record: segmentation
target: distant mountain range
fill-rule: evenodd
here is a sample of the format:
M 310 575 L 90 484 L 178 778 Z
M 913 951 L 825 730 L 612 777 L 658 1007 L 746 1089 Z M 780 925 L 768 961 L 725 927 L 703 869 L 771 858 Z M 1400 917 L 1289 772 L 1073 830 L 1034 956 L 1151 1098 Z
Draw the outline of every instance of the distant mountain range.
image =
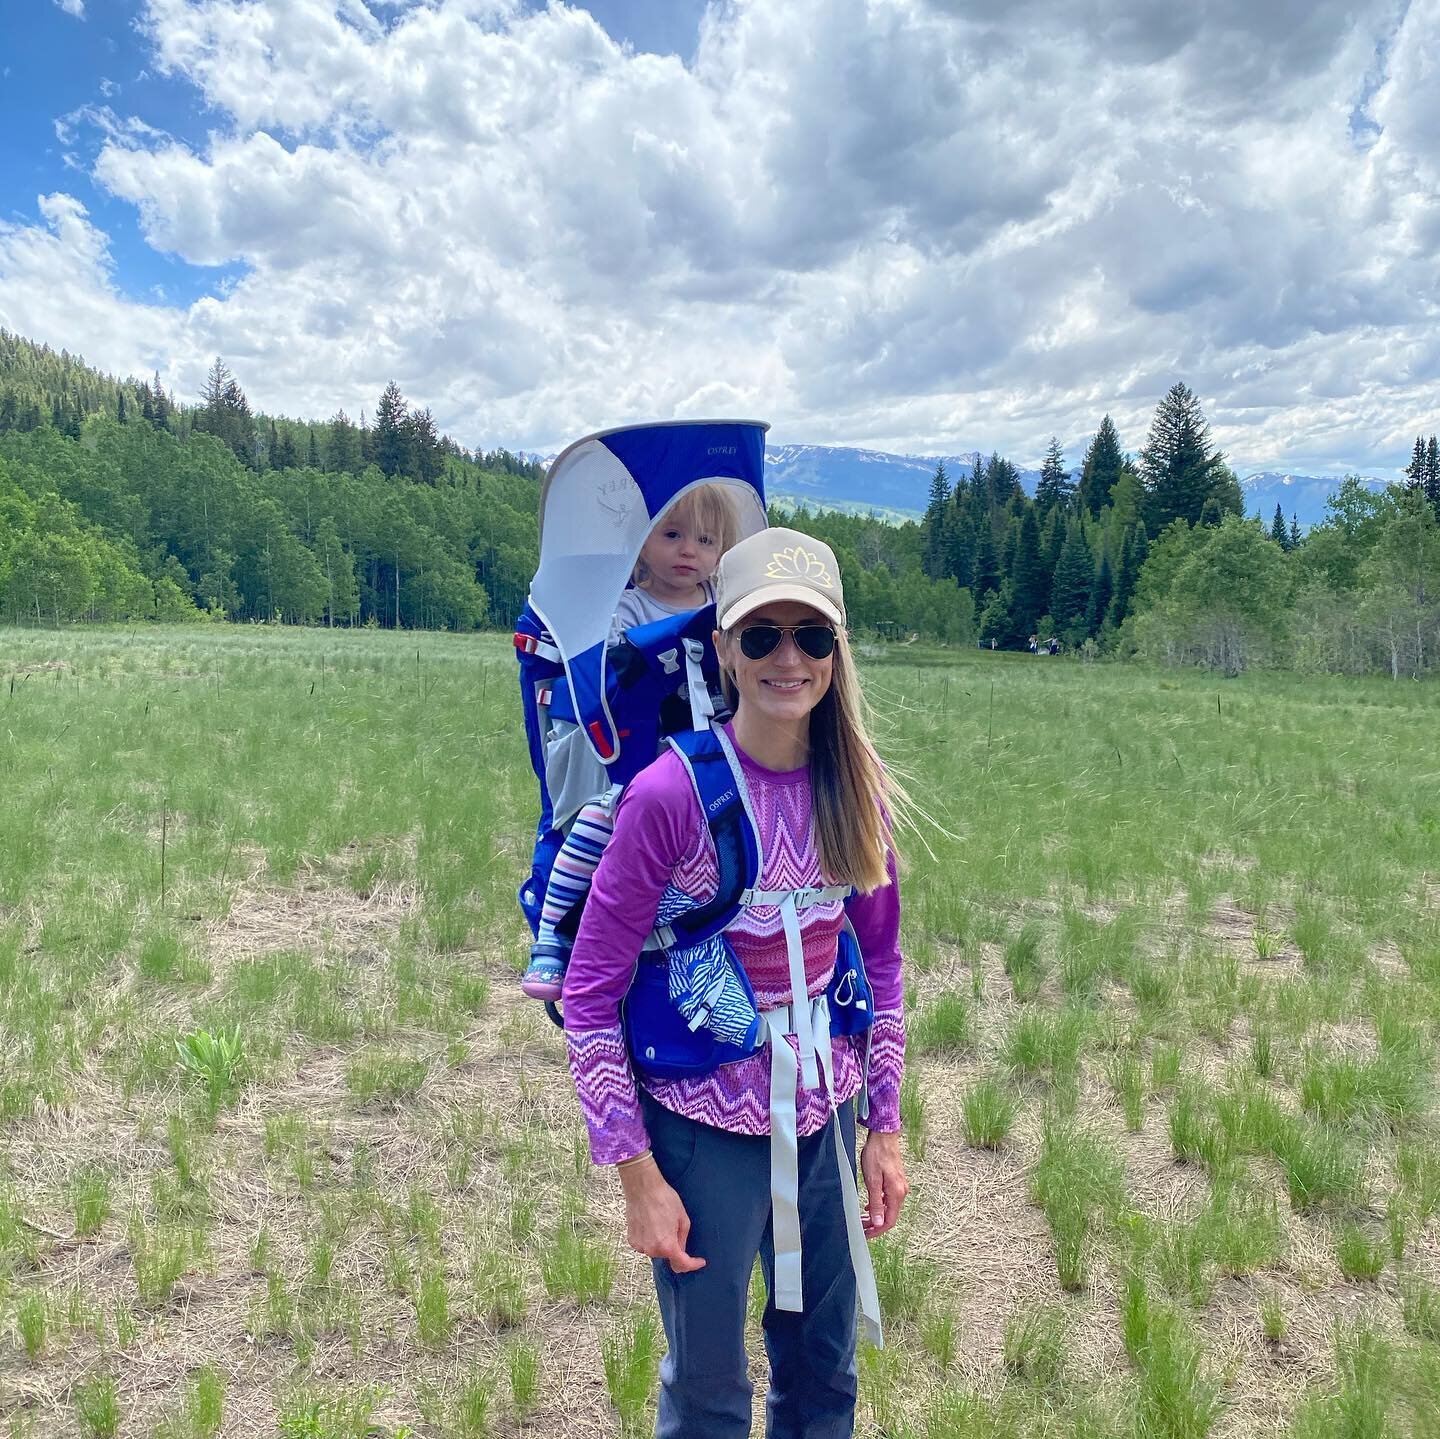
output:
M 887 518 L 918 518 L 923 514 L 937 463 L 942 459 L 952 480 L 972 470 L 977 457 L 975 452 L 941 456 L 911 456 L 864 449 L 809 445 L 766 447 L 766 492 L 772 502 L 838 509 L 862 514 L 873 510 Z M 1268 523 L 1278 502 L 1287 520 L 1294 514 L 1303 530 L 1325 519 L 1325 500 L 1339 489 L 1342 477 L 1260 472 L 1241 477 L 1247 513 L 1259 513 Z M 1018 471 L 1026 492 L 1033 494 L 1039 478 L 1038 468 Z M 1386 481 L 1364 476 L 1365 483 L 1381 490 Z
M 923 515 L 936 465 L 942 458 L 952 481 L 972 471 L 978 455 L 974 452 L 940 456 L 901 455 L 867 449 L 817 445 L 787 445 L 766 447 L 766 493 L 771 502 L 793 507 L 826 508 L 861 514 L 875 513 L 886 520 L 918 519 Z M 1325 499 L 1338 491 L 1342 477 L 1302 475 L 1266 471 L 1242 476 L 1246 510 L 1269 523 L 1278 502 L 1287 520 L 1293 515 L 1304 530 L 1325 520 Z M 1026 492 L 1033 495 L 1039 478 L 1039 469 L 1019 469 L 1018 474 Z M 1365 484 L 1382 490 L 1387 481 L 1363 476 Z M 554 456 L 524 456 L 548 465 Z

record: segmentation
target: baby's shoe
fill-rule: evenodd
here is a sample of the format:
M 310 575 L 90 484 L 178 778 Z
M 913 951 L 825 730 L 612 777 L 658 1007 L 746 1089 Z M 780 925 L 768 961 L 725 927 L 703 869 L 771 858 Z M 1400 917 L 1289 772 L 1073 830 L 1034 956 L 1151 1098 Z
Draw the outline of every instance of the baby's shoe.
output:
M 554 1001 L 561 997 L 563 980 L 570 947 L 557 938 L 544 938 L 536 941 L 532 947 L 529 963 L 521 982 L 521 989 L 528 996 L 539 1000 Z

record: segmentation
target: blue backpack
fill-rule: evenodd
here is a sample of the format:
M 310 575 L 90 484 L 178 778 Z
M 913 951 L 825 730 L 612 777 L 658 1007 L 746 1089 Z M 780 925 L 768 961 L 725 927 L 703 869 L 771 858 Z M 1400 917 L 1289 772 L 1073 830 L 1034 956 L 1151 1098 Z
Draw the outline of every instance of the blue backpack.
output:
M 702 905 L 672 889 L 663 896 L 651 947 L 641 956 L 622 1013 L 627 1049 L 638 1072 L 660 1080 L 707 1075 L 722 1064 L 754 1055 L 764 1049 L 765 1035 L 754 991 L 724 931 L 754 899 L 762 859 L 740 764 L 721 735 L 710 728 L 670 736 L 668 743 L 686 767 L 706 822 L 717 865 L 716 895 Z M 847 923 L 840 933 L 835 970 L 827 991 L 832 1035 L 860 1036 L 871 1028 L 875 1005 L 857 942 Z M 815 902 L 841 897 L 850 890 L 807 891 L 805 898 Z
M 717 897 L 703 906 L 674 891 L 664 896 L 656 934 L 641 961 L 625 1008 L 626 1031 L 637 1068 L 658 1078 L 702 1073 L 763 1046 L 753 992 L 723 933 L 754 892 L 760 865 L 759 844 L 745 807 L 743 775 L 711 728 L 720 676 L 712 642 L 714 606 L 627 631 L 619 642 L 609 642 L 609 624 L 648 532 L 678 498 L 699 484 L 724 487 L 742 536 L 765 528 L 764 424 L 733 420 L 702 420 L 631 426 L 587 436 L 567 447 L 550 466 L 541 494 L 539 566 L 514 634 L 528 747 L 540 791 L 540 810 L 530 868 L 517 893 L 522 912 L 536 934 L 555 861 L 578 805 L 603 790 L 613 795 L 654 759 L 665 735 L 687 764 L 721 864 Z M 858 1033 L 868 1028 L 874 1009 L 853 937 L 846 933 L 831 990 L 832 1033 Z M 558 732 L 591 783 L 551 788 Z M 580 919 L 577 907 L 556 928 L 571 939 Z
M 533 934 L 537 932 L 549 877 L 576 808 L 550 789 L 549 751 L 556 726 L 572 726 L 581 763 L 593 749 L 604 765 L 594 764 L 595 786 L 580 785 L 584 799 L 592 798 L 597 787 L 622 787 L 655 758 L 664 734 L 707 725 L 716 712 L 714 696 L 720 691 L 719 668 L 711 638 L 715 625 L 714 605 L 631 630 L 607 647 L 603 679 L 604 715 L 613 717 L 613 743 L 609 726 L 577 704 L 571 681 L 543 624 L 528 604 L 516 626 L 515 638 L 527 738 L 532 766 L 539 782 L 541 807 L 530 872 L 518 889 L 518 901 Z M 579 919 L 577 911 L 560 924 L 561 932 L 572 938 Z

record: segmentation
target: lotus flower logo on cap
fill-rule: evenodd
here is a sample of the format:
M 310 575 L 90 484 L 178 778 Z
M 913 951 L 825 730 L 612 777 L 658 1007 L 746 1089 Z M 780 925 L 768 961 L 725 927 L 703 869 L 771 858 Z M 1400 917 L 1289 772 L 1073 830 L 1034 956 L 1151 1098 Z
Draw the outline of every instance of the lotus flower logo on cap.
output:
M 833 551 L 822 541 L 788 528 L 772 528 L 754 534 L 735 545 L 722 557 L 715 576 L 718 627 L 727 629 L 768 602 L 793 601 L 808 605 L 839 626 L 845 625 L 844 599 L 840 573 Z
M 767 577 L 781 579 L 786 578 L 808 580 L 829 589 L 833 589 L 833 581 L 820 556 L 798 545 L 774 553 L 766 571 Z

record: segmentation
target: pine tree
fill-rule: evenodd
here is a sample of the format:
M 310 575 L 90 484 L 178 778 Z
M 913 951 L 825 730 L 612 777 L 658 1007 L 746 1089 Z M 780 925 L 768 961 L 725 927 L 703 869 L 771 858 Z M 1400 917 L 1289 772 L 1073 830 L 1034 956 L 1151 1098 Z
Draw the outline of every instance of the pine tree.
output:
M 970 513 L 968 505 L 952 506 L 947 528 L 948 550 L 946 560 L 946 571 L 954 580 L 957 586 L 968 589 L 975 595 L 975 565 L 977 530 Z
M 1049 611 L 1056 630 L 1068 645 L 1077 642 L 1085 634 L 1095 577 L 1093 557 L 1080 518 L 1072 516 L 1065 533 L 1064 542 L 1051 586 Z
M 923 521 L 924 543 L 922 566 L 925 574 L 933 579 L 944 577 L 948 569 L 949 549 L 948 518 L 951 506 L 951 489 L 943 461 L 938 462 L 930 484 L 928 502 Z
M 1113 571 L 1107 554 L 1102 554 L 1100 567 L 1093 584 L 1086 620 L 1086 630 L 1090 635 L 1098 634 L 1104 624 L 1114 593 Z
M 1423 437 L 1417 436 L 1415 440 L 1411 459 L 1404 472 L 1407 478 L 1405 488 L 1410 492 L 1423 491 L 1424 486 L 1426 462 L 1426 449 Z
M 268 442 L 266 448 L 266 460 L 268 467 L 272 470 L 277 470 L 281 468 L 280 457 L 280 443 L 275 422 L 272 418 L 269 423 L 269 429 Z
M 997 452 L 992 454 L 986 468 L 986 476 L 989 483 L 992 507 L 1005 509 L 1017 495 L 1023 497 L 1024 493 L 1015 467 L 1009 460 L 1000 458 Z
M 1298 516 L 1292 513 L 1289 535 L 1290 541 L 1289 547 L 1292 551 L 1299 548 L 1302 538 L 1298 523 Z
M 1288 541 L 1288 534 L 1281 505 L 1277 502 L 1274 515 L 1269 533 L 1271 538 L 1283 552 L 1290 548 Z
M 123 425 L 128 424 L 128 415 L 125 392 L 122 388 L 118 393 L 117 418 L 119 424 Z
M 364 467 L 365 461 L 361 432 L 341 409 L 334 416 L 329 423 L 326 469 L 335 472 L 359 474 Z
M 213 435 L 225 442 L 242 463 L 254 468 L 258 458 L 253 418 L 246 397 L 221 357 L 217 356 L 208 374 L 202 393 L 202 408 L 194 417 L 195 427 Z M 157 425 L 159 420 L 159 406 L 157 400 Z
M 1424 492 L 1436 514 L 1437 519 L 1440 519 L 1440 443 L 1434 433 L 1429 438 L 1426 448 L 1424 474 Z
M 407 404 L 397 384 L 391 380 L 383 391 L 376 413 L 371 436 L 374 461 L 384 473 L 391 476 L 407 474 L 410 469 L 410 435 L 407 423 Z
M 150 421 L 157 428 L 163 430 L 171 430 L 173 407 L 166 394 L 157 371 L 154 376 L 153 395 L 153 410 Z
M 1022 637 L 1035 630 L 1049 600 L 1049 584 L 1041 553 L 1039 529 L 1033 509 L 1028 509 L 1020 524 L 1010 570 L 1013 592 L 1010 612 L 1015 633 Z
M 1067 531 L 1067 521 L 1063 510 L 1057 506 L 1051 508 L 1047 515 L 1039 521 L 1041 525 L 1041 554 L 1046 573 L 1052 575 L 1059 562 Z M 1041 514 L 1037 505 L 1036 510 L 1038 520 Z
M 307 464 L 309 468 L 316 470 L 320 469 L 320 460 L 316 427 L 313 423 L 307 425 L 308 448 L 307 457 Z
M 1148 538 L 1143 524 L 1137 522 L 1126 534 L 1122 544 L 1119 566 L 1115 579 L 1115 591 L 1105 623 L 1110 629 L 1118 628 L 1129 612 L 1140 572 L 1148 555 Z
M 978 604 L 982 604 L 987 595 L 998 590 L 1001 583 L 1000 565 L 994 542 L 993 533 L 987 520 L 978 530 L 972 565 L 972 592 Z
M 999 555 L 999 565 L 1002 578 L 1008 578 L 1011 573 L 1019 537 L 1019 517 L 1010 514 L 1005 527 L 1004 537 L 1001 543 Z
M 431 411 L 428 407 L 411 413 L 408 424 L 410 447 L 410 473 L 417 481 L 434 486 L 443 472 L 443 454 Z
M 1111 488 L 1119 477 L 1125 462 L 1117 431 L 1108 412 L 1104 417 L 1087 450 L 1083 461 L 1078 491 L 1079 503 L 1097 518 L 1102 508 L 1109 502 Z
M 293 469 L 297 464 L 297 454 L 293 434 L 288 426 L 280 435 L 277 468 L 284 470 Z
M 1074 488 L 1064 463 L 1063 452 L 1056 437 L 1052 435 L 1041 469 L 1034 502 L 1042 518 L 1053 508 L 1067 506 L 1074 493 Z
M 1177 517 L 1193 524 L 1200 522 L 1223 465 L 1223 457 L 1211 444 L 1208 426 L 1195 396 L 1183 382 L 1177 382 L 1160 402 L 1141 456 L 1141 470 L 1147 492 L 1147 523 L 1149 531 L 1156 534 Z M 1215 524 L 1225 507 L 1217 502 Z

